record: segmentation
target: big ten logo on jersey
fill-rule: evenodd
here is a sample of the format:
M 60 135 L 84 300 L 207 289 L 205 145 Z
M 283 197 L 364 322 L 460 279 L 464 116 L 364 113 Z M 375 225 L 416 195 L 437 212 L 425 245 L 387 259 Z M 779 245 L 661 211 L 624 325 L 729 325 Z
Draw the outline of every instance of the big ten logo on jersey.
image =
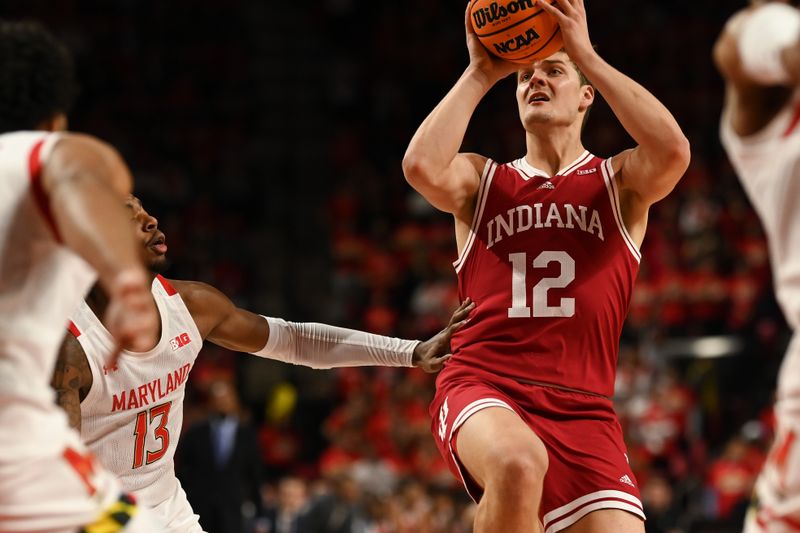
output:
M 170 340 L 170 344 L 173 351 L 175 351 L 185 346 L 191 342 L 191 340 L 188 334 L 184 332 L 174 338 Z

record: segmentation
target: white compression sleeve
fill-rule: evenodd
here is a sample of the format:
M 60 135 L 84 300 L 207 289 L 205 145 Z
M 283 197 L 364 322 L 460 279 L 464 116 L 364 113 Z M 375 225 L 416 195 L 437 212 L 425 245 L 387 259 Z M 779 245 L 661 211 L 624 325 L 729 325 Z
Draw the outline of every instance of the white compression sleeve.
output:
M 787 84 L 791 79 L 782 59 L 782 50 L 797 43 L 800 36 L 800 11 L 793 7 L 779 3 L 771 3 L 758 8 L 742 22 L 741 31 L 738 41 L 738 49 L 744 71 L 757 82 L 767 85 L 776 85 Z
M 276 318 L 264 317 L 269 325 L 269 338 L 264 348 L 252 354 L 262 357 L 319 369 L 353 366 L 378 366 L 411 367 L 413 351 L 419 342 L 389 337 L 317 323 L 295 323 Z

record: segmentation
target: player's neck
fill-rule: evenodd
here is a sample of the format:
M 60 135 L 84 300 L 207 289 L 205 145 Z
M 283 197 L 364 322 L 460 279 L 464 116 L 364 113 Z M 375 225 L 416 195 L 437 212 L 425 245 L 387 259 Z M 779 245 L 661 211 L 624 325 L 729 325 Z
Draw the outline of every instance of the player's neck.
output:
M 85 298 L 86 303 L 95 315 L 101 319 L 102 321 L 109 303 L 108 295 L 99 283 L 95 283 Z M 158 274 L 149 270 L 147 272 L 150 286 Z
M 547 172 L 551 177 L 577 159 L 585 150 L 580 138 L 580 132 L 569 128 L 544 128 L 535 132 L 528 132 L 526 136 L 526 144 L 527 152 L 525 157 L 527 162 L 536 168 Z
M 102 288 L 99 283 L 95 283 L 85 298 L 86 303 L 95 315 L 101 319 L 105 316 L 105 312 L 108 306 L 109 300 L 107 293 Z

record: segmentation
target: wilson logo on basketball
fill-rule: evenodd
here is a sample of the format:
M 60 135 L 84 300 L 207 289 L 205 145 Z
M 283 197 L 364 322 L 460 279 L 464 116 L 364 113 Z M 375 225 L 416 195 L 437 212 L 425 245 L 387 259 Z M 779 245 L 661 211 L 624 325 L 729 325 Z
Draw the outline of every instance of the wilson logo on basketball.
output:
M 504 5 L 493 2 L 489 6 L 473 11 L 472 16 L 474 25 L 476 30 L 482 29 L 485 25 L 496 21 L 519 12 L 534 8 L 537 0 L 513 0 Z
M 170 344 L 173 351 L 177 350 L 185 346 L 191 342 L 191 340 L 187 333 L 183 333 L 178 336 L 171 340 L 170 339 Z

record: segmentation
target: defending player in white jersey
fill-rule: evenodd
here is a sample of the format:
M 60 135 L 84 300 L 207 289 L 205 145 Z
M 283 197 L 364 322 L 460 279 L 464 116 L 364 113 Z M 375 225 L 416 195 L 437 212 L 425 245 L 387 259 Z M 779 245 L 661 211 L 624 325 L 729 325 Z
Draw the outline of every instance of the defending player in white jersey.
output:
M 450 335 L 461 326 L 474 305 L 467 301 L 455 311 L 448 326 L 430 340 L 423 342 L 397 339 L 319 324 L 286 322 L 280 319 L 267 318 L 236 307 L 225 295 L 207 284 L 189 281 L 168 280 L 154 273 L 163 268 L 167 249 L 164 235 L 158 228 L 157 220 L 145 211 L 138 199 L 131 197 L 128 203 L 137 236 L 152 274 L 152 294 L 161 315 L 161 337 L 155 348 L 145 353 L 123 352 L 115 366 L 106 365 L 110 344 L 109 335 L 101 319 L 107 300 L 103 290 L 95 288 L 73 317 L 72 332 L 64 342 L 53 379 L 59 402 L 92 451 L 119 477 L 125 489 L 133 492 L 141 502 L 153 508 L 171 532 L 190 533 L 202 531 L 174 472 L 173 458 L 181 429 L 186 378 L 205 339 L 226 348 L 272 359 L 319 368 L 366 365 L 420 367 L 427 371 L 437 371 L 448 358 Z
M 121 203 L 132 187 L 129 171 L 114 149 L 92 137 L 55 132 L 66 128 L 66 113 L 75 88 L 70 58 L 65 49 L 37 23 L 0 22 L 0 529 L 3 533 L 152 532 L 163 531 L 120 490 L 119 483 L 93 459 L 54 402 L 49 382 L 67 318 L 97 277 L 110 299 L 104 317 L 109 330 L 109 355 L 120 347 L 143 351 L 153 345 L 157 315 L 147 292 L 147 277 L 138 256 Z
M 795 333 L 786 353 L 779 373 L 775 408 L 777 427 L 775 442 L 756 484 L 753 504 L 745 522 L 745 533 L 800 532 L 800 444 L 796 441 L 800 433 L 800 339 L 796 333 L 800 323 L 800 10 L 783 2 L 755 2 L 749 8 L 739 12 L 730 19 L 715 45 L 714 59 L 727 85 L 721 124 L 722 142 L 746 192 L 759 215 L 767 236 L 776 295 L 786 319 Z

